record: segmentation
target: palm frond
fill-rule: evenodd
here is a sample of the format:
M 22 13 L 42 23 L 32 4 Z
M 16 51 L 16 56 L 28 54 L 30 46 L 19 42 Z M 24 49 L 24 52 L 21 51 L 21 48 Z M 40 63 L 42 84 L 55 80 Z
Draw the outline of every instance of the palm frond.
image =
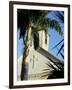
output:
M 46 66 L 49 66 L 45 68 L 47 69 L 43 69 L 42 76 L 40 77 L 45 77 L 46 75 L 47 79 L 49 79 L 60 78 L 64 78 L 64 66 L 60 65 L 59 66 L 61 67 L 55 67 L 54 64 L 53 64 L 50 62 L 46 63 Z M 59 62 L 59 64 L 60 64 L 60 63 Z
M 41 21 L 45 16 L 46 18 L 46 16 L 48 12 L 49 11 L 41 10 L 30 10 L 30 18 L 32 22 L 32 23 L 36 24 L 40 22 L 41 22 Z
M 32 33 L 35 33 L 41 31 L 47 31 L 46 27 L 36 26 L 32 26 Z
M 60 52 L 61 57 L 64 59 L 64 54 Z
M 48 27 L 53 28 L 61 35 L 63 34 L 63 32 L 60 26 L 60 25 L 57 21 L 48 19 Z
M 64 46 L 64 43 L 63 43 L 60 48 L 57 54 L 58 55 L 60 53 Z
M 64 40 L 64 38 L 56 44 L 52 49 L 56 48 L 57 46 L 61 44 Z
M 41 71 L 47 71 L 51 69 L 48 68 L 46 68 Z
M 52 62 L 51 62 L 47 64 L 51 69 L 56 70 L 57 69 Z
M 62 12 L 56 11 L 55 14 L 62 23 L 64 23 L 64 12 Z
M 17 26 L 19 29 L 17 30 L 20 30 L 20 38 L 23 38 L 25 36 L 26 30 L 28 26 L 29 22 L 29 18 L 26 10 L 25 11 L 20 9 L 18 9 L 17 12 Z
M 50 65 L 52 65 L 53 66 L 53 68 L 56 68 L 57 67 L 57 68 L 60 68 L 64 66 L 64 63 L 60 61 L 58 61 L 57 62 L 50 59 L 50 63 L 49 62 L 48 63 L 45 63 L 47 66 L 51 67 Z M 51 64 L 51 63 L 53 63 Z M 53 65 L 55 65 L 53 66 Z M 55 67 L 54 67 L 55 66 Z
M 42 77 L 40 78 L 45 77 L 49 74 L 48 73 L 40 76 Z
M 37 25 L 43 26 L 47 28 L 49 27 L 56 30 L 61 36 L 63 34 L 63 32 L 60 25 L 58 21 L 54 20 L 52 20 L 49 18 L 45 18 L 41 21 L 43 22 L 41 22 Z

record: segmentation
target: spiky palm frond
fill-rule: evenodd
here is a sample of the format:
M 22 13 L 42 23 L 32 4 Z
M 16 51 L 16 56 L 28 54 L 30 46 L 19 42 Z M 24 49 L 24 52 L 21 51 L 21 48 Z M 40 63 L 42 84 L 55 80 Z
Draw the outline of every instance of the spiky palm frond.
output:
M 55 29 L 61 36 L 63 33 L 60 25 L 56 20 L 52 20 L 49 18 L 44 18 L 43 20 L 39 21 L 40 22 L 35 25 L 36 26 L 40 29 L 38 30 L 45 30 L 43 29 L 47 30 L 47 28 L 50 28 Z
M 64 23 L 64 12 L 62 11 L 63 12 L 55 11 L 55 15 L 57 16 L 61 23 Z
M 17 30 L 20 30 L 20 38 L 23 38 L 25 36 L 26 30 L 28 26 L 29 22 L 29 18 L 27 14 L 27 11 L 26 10 L 24 11 L 20 9 L 18 9 L 17 12 L 17 28 L 20 28 Z
M 64 76 L 64 62 L 59 60 L 58 61 L 54 61 L 50 59 L 50 62 L 49 60 L 46 64 L 45 62 L 45 67 L 42 71 L 41 77 L 47 77 L 47 79 L 61 78 L 65 77 Z
M 58 47 L 60 44 L 60 48 L 58 49 L 57 56 L 59 53 L 64 60 L 64 55 L 61 51 L 63 50 L 63 53 L 65 51 L 62 49 L 64 49 L 64 38 L 56 44 L 52 49 L 54 49 Z
M 60 78 L 64 78 L 64 67 L 61 63 L 60 66 L 58 63 L 57 65 L 51 62 L 47 62 L 49 63 L 46 63 L 46 68 L 42 70 L 42 76 L 40 77 L 47 77 L 47 79 L 53 79 Z
M 64 54 L 61 52 L 59 52 L 62 58 L 64 59 Z
M 52 49 L 53 49 L 60 45 L 64 40 L 64 38 L 56 44 Z
M 63 43 L 58 51 L 57 56 L 59 54 L 64 47 L 64 43 Z
M 63 55 L 64 51 L 64 38 L 56 44 L 52 49 L 54 49 L 58 47 L 59 46 L 61 47 L 58 49 L 57 56 L 59 53 L 64 60 L 64 53 Z M 61 52 L 63 49 L 63 53 Z

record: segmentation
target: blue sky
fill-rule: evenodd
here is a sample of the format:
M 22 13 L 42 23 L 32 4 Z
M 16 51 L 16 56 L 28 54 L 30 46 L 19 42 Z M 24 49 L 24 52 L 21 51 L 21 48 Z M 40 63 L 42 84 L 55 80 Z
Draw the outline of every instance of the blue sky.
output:
M 64 38 L 64 33 L 61 37 L 56 30 L 49 28 L 48 27 L 48 31 L 50 35 L 49 40 L 49 46 L 48 51 L 56 57 L 62 60 L 63 60 L 63 59 L 59 53 L 57 57 L 58 48 L 59 50 L 60 46 L 60 44 L 57 48 L 53 49 L 52 49 L 56 44 Z M 48 18 L 54 19 L 60 22 L 59 20 L 54 13 L 55 12 L 52 12 L 48 14 Z M 62 23 L 60 23 L 62 29 L 64 32 L 64 24 Z M 62 43 L 61 42 L 61 44 L 62 44 Z
M 54 30 L 55 29 L 48 28 L 48 31 L 50 35 L 49 40 L 49 45 L 48 52 L 49 52 L 53 55 L 62 60 L 62 57 L 59 55 L 57 56 L 58 49 L 60 46 L 56 47 L 58 48 L 53 49 L 52 49 L 61 39 L 62 41 L 63 35 L 62 37 L 58 34 L 59 33 Z M 20 57 L 22 55 L 23 51 L 23 44 L 22 39 L 19 39 L 19 30 L 18 33 L 17 46 L 18 50 L 17 51 L 17 56 Z M 54 15 L 53 11 L 52 13 L 49 13 L 48 16 L 49 18 L 57 20 L 59 19 Z M 64 28 L 63 24 L 61 23 L 62 30 Z
M 18 29 L 17 36 L 17 56 L 18 58 L 22 55 L 23 51 L 23 43 L 22 39 L 19 39 L 19 35 L 20 33 Z

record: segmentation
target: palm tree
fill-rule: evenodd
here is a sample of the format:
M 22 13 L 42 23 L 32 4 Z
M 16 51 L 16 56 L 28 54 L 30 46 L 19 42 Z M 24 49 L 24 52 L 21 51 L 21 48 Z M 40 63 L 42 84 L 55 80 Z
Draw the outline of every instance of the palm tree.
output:
M 21 80 L 24 80 L 29 78 L 25 76 L 29 75 L 28 74 L 27 68 L 26 67 L 27 61 L 26 61 L 29 54 L 30 44 L 30 39 L 32 34 L 33 36 L 33 34 L 37 36 L 38 31 L 44 30 L 46 34 L 47 32 L 48 27 L 55 28 L 56 31 L 59 32 L 60 36 L 62 33 L 61 28 L 58 22 L 54 20 L 52 20 L 47 17 L 48 13 L 48 11 L 42 10 L 28 10 L 18 9 L 17 12 L 17 18 L 18 22 L 17 20 L 18 24 L 17 23 L 18 26 L 16 27 L 20 28 L 17 30 L 20 30 L 20 38 L 24 39 L 23 40 L 24 47 L 23 52 L 22 66 L 21 73 Z M 36 47 L 35 49 L 37 49 Z

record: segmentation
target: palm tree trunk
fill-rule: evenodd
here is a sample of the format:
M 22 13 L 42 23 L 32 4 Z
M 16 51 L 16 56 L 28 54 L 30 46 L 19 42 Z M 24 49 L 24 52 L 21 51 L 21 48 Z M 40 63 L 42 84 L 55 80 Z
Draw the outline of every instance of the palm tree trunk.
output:
M 30 26 L 27 32 L 27 40 L 23 54 L 22 66 L 21 73 L 21 80 L 28 80 L 28 64 L 29 62 L 27 58 L 28 58 L 30 46 L 30 42 L 31 32 L 32 31 L 31 28 Z

